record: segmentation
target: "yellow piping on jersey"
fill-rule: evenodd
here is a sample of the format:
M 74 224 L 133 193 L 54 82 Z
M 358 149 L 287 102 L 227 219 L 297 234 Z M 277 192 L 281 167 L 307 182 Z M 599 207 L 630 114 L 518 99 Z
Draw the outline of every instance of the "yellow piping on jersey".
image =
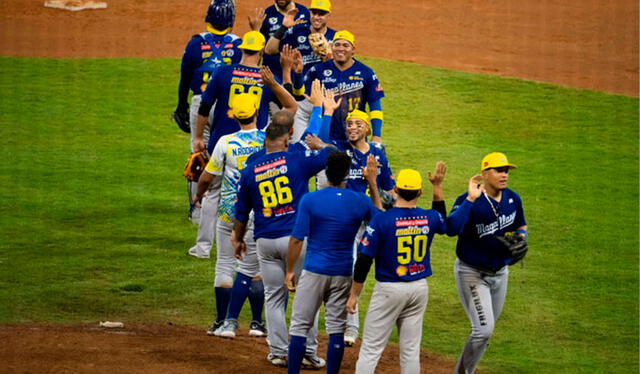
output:
M 223 30 L 219 30 L 213 27 L 211 24 L 207 23 L 206 26 L 206 30 L 211 33 L 217 35 L 224 35 L 230 32 L 231 28 L 232 27 L 229 27 Z
M 383 120 L 383 112 L 380 110 L 374 110 L 369 113 L 371 119 L 376 119 Z

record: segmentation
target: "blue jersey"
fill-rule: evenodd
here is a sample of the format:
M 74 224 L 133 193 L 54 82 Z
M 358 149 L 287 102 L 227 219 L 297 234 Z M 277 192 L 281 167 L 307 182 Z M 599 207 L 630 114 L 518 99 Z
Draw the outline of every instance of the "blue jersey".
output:
M 281 152 L 267 153 L 250 161 L 241 173 L 236 210 L 236 217 L 239 221 L 246 222 L 250 211 L 254 210 L 254 238 L 268 238 L 272 239 L 290 235 L 294 225 L 300 199 L 308 192 L 308 184 L 310 178 L 325 168 L 326 159 L 331 149 L 325 149 L 321 151 L 293 152 Z
M 359 245 L 359 251 L 364 254 L 375 259 L 376 269 L 376 280 L 383 282 L 408 282 L 428 277 L 432 274 L 430 262 L 430 247 L 435 234 L 444 234 L 446 230 L 446 225 L 443 217 L 434 210 L 427 210 L 420 208 L 392 208 L 386 212 L 376 215 L 369 224 Z
M 353 268 L 353 243 L 358 230 L 363 221 L 369 221 L 378 212 L 371 200 L 365 194 L 342 188 L 329 187 L 312 192 L 304 196 L 301 201 L 292 236 L 300 240 L 308 238 L 304 269 L 315 273 L 332 276 L 351 276 Z
M 200 95 L 204 90 L 211 75 L 216 68 L 223 65 L 229 65 L 237 63 L 241 60 L 242 53 L 238 46 L 243 40 L 234 34 L 230 33 L 223 35 L 215 35 L 208 32 L 204 32 L 200 34 L 194 35 L 187 45 L 182 58 L 181 69 L 181 75 L 191 77 L 189 86 L 194 95 Z
M 260 29 L 260 31 L 264 36 L 267 41 L 281 26 L 283 21 L 284 15 L 278 11 L 275 4 L 265 8 L 265 18 Z M 271 55 L 263 54 L 263 64 L 269 67 L 275 76 L 281 79 L 282 75 L 282 69 L 280 63 L 280 58 L 279 54 Z M 295 18 L 296 20 L 300 19 L 304 21 L 300 25 L 309 25 L 310 14 L 309 10 L 301 4 L 295 3 L 295 7 L 299 10 Z M 291 29 L 286 32 L 291 34 L 292 30 Z
M 310 69 L 312 67 L 322 62 L 322 58 L 315 53 L 314 52 L 308 40 L 308 37 L 311 33 L 311 27 L 307 24 L 300 24 L 290 29 L 280 43 L 280 51 L 286 45 L 290 45 L 300 51 L 303 62 L 303 74 L 306 74 Z M 325 37 L 328 41 L 332 41 L 336 31 L 328 27 L 325 33 Z
M 350 156 L 352 161 L 348 176 L 347 187 L 355 191 L 364 192 L 368 194 L 369 187 L 367 182 L 362 173 L 362 169 L 366 167 L 368 154 L 373 154 L 379 165 L 378 167 L 377 186 L 386 191 L 392 190 L 395 185 L 395 180 L 393 179 L 392 172 L 385 154 L 382 148 L 379 144 L 369 143 L 370 148 L 368 152 L 363 153 L 356 149 L 347 141 L 333 141 L 339 150 L 344 151 Z
M 328 89 L 342 99 L 340 107 L 334 111 L 330 127 L 330 139 L 335 140 L 347 140 L 345 122 L 348 113 L 356 109 L 366 111 L 366 105 L 376 101 L 384 97 L 384 92 L 373 70 L 360 62 L 356 60 L 351 67 L 343 71 L 337 68 L 333 60 L 330 60 L 323 63 L 315 65 L 309 70 L 304 79 L 306 92 L 311 92 L 311 84 L 316 78 Z
M 511 263 L 511 258 L 508 252 L 495 236 L 502 236 L 507 232 L 513 232 L 522 226 L 526 225 L 521 198 L 517 193 L 509 189 L 504 189 L 499 203 L 484 193 L 472 203 L 466 200 L 467 193 L 458 197 L 447 220 L 447 234 L 452 235 L 458 235 L 456 253 L 459 259 L 470 265 L 489 270 L 496 271 Z
M 264 129 L 268 122 L 269 102 L 274 99 L 274 94 L 268 86 L 258 83 L 261 79 L 260 68 L 238 64 L 219 67 L 210 81 L 202 96 L 202 105 L 210 106 L 215 104 L 213 120 L 208 146 L 208 152 L 211 153 L 220 137 L 241 130 L 230 109 L 235 96 L 242 93 L 255 94 L 258 98 L 258 106 L 257 129 Z

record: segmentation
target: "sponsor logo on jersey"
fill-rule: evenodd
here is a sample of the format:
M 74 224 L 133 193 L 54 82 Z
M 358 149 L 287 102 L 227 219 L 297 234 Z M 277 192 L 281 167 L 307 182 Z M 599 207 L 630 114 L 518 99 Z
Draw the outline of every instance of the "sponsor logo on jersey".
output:
M 426 270 L 426 266 L 425 265 L 420 263 L 421 264 L 410 264 L 408 267 L 409 274 L 413 276 L 414 275 L 418 274 Z
M 361 71 L 357 71 L 356 70 L 355 75 L 361 75 Z
M 204 51 L 205 50 L 210 50 L 212 49 L 211 45 L 207 44 L 201 44 L 200 49 Z
M 365 235 L 361 240 L 361 244 L 364 246 L 368 246 L 369 244 L 368 238 Z
M 509 198 L 508 203 L 511 204 L 515 201 L 511 198 Z
M 255 173 L 259 173 L 269 169 L 279 167 L 277 166 L 285 165 L 286 163 L 286 159 L 280 159 L 264 165 L 254 167 L 254 171 Z
M 322 83 L 335 83 L 338 81 L 334 78 L 324 78 L 322 81 Z
M 377 85 L 379 86 L 376 86 L 375 91 L 379 92 L 382 91 L 383 91 L 383 89 L 381 85 Z
M 230 57 L 234 56 L 235 53 L 233 49 L 228 50 L 226 52 L 226 56 Z
M 429 221 L 425 218 L 420 218 L 422 219 L 418 219 L 400 220 L 396 221 L 396 227 L 420 226 L 424 225 L 428 225 Z
M 234 69 L 232 74 L 238 76 L 255 78 L 259 79 L 262 77 L 261 76 L 260 72 L 254 72 L 250 71 L 238 70 L 236 69 L 235 71 Z
M 234 47 L 233 43 L 228 43 L 222 48 L 229 49 Z
M 332 70 L 327 69 L 323 71 L 323 75 L 326 77 L 327 77 L 331 76 L 333 72 L 332 71 Z
M 401 277 L 406 275 L 408 272 L 408 270 L 406 266 L 403 266 L 401 265 L 397 267 L 396 270 L 397 275 Z
M 285 205 L 287 206 L 278 207 L 274 208 L 273 211 L 274 215 L 277 217 L 289 214 L 295 213 L 294 208 L 290 205 Z
M 270 208 L 263 208 L 262 212 L 264 217 L 271 217 L 272 213 L 272 209 Z
M 299 43 L 303 43 L 305 42 L 307 38 L 304 36 L 302 35 L 298 37 L 297 40 Z
M 230 83 L 237 83 L 247 85 L 256 85 L 256 80 L 252 78 L 246 78 L 232 77 L 230 81 L 232 82 Z M 263 85 L 258 85 L 261 86 Z
M 205 59 L 211 57 L 211 56 L 213 52 L 203 52 L 202 54 L 202 58 Z
M 369 226 L 367 226 L 366 229 L 367 234 L 372 236 L 375 231 L 375 229 Z
M 364 78 L 357 76 L 349 76 L 348 79 L 351 80 L 364 80 Z
M 278 23 L 278 18 L 276 17 L 270 17 L 269 19 L 269 23 L 272 25 L 274 25 Z

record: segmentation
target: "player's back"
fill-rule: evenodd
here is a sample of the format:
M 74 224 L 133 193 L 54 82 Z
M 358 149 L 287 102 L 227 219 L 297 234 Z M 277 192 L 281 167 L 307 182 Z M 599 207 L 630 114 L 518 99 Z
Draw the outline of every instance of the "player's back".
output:
M 376 210 L 369 197 L 362 193 L 343 188 L 328 187 L 321 190 L 312 192 L 303 197 L 300 206 L 300 214 L 308 219 L 308 222 L 303 222 L 302 217 L 298 219 L 294 233 L 296 237 L 307 236 L 308 240 L 305 269 L 316 273 L 330 275 L 351 275 L 353 263 L 353 241 L 362 222 L 369 219 L 375 214 Z
M 267 153 L 252 160 L 241 173 L 240 188 L 237 205 L 237 209 L 241 214 L 253 209 L 255 215 L 254 234 L 256 238 L 277 238 L 291 234 L 294 224 L 299 202 L 308 191 L 308 183 L 310 178 L 324 168 L 329 149 L 321 151 L 293 152 L 286 151 Z

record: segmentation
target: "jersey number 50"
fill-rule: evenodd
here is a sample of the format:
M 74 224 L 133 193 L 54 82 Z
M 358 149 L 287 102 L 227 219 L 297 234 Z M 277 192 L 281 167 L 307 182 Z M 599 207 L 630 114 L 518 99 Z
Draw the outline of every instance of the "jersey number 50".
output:
M 257 186 L 261 195 L 264 208 L 273 208 L 279 205 L 290 203 L 293 199 L 292 191 L 289 186 L 289 180 L 287 176 L 279 176 L 273 181 L 267 180 L 262 182 Z
M 409 264 L 413 260 L 418 263 L 424 260 L 427 252 L 427 245 L 428 239 L 426 235 L 419 235 L 415 236 L 403 236 L 397 237 L 397 249 L 398 253 L 397 260 L 399 264 L 404 265 Z

